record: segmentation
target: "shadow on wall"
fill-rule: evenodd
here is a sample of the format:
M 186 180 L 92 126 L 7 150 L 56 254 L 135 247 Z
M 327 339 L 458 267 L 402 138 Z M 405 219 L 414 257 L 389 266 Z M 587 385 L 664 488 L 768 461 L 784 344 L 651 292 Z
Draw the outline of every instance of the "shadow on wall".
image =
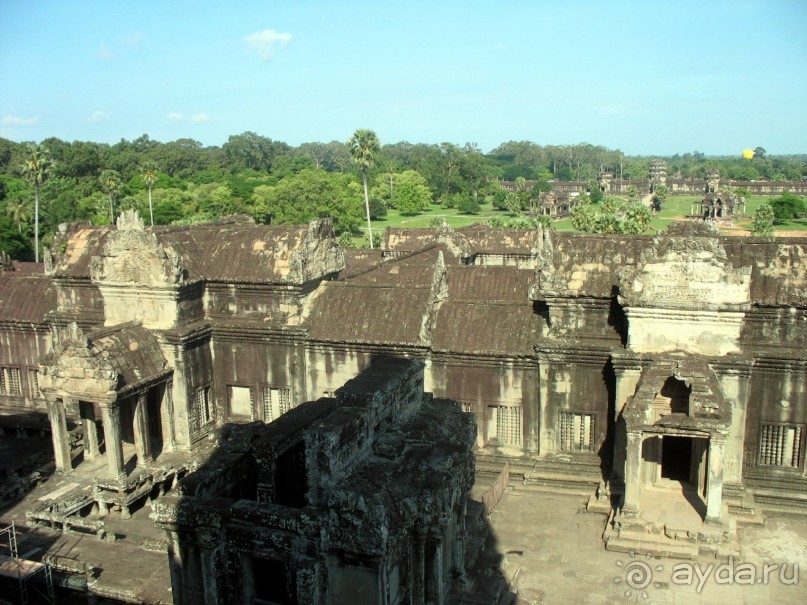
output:
M 279 605 L 329 603 L 333 605 L 435 603 L 463 603 L 460 592 L 495 604 L 509 595 L 500 554 L 482 503 L 468 499 L 474 476 L 475 421 L 456 402 L 434 399 L 422 391 L 422 362 L 403 360 L 379 360 L 330 398 L 300 404 L 270 424 L 224 425 L 204 463 L 177 485 L 174 493 L 153 503 L 152 519 L 167 532 L 174 600 L 178 604 L 270 603 Z

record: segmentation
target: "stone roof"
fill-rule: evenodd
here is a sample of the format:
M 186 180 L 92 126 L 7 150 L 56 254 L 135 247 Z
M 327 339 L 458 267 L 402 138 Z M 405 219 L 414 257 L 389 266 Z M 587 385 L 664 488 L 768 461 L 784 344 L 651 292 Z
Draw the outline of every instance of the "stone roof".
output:
M 0 271 L 0 321 L 8 321 L 42 323 L 45 315 L 56 308 L 56 294 L 49 278 L 42 273 L 35 273 L 25 270 L 21 271 Z
M 543 236 L 542 229 L 504 229 L 492 227 L 486 223 L 476 223 L 466 227 L 454 229 L 444 224 L 441 228 L 420 228 L 416 229 L 400 228 L 387 228 L 381 244 L 386 253 L 392 252 L 397 254 L 421 250 L 430 244 L 439 243 L 444 244 L 451 255 L 458 258 L 472 256 L 477 254 L 504 255 L 518 255 L 533 256 L 540 248 Z
M 119 217 L 118 227 L 74 227 L 60 235 L 54 248 L 64 247 L 61 253 L 55 252 L 50 273 L 58 277 L 92 278 L 98 280 L 133 281 L 124 278 L 126 273 L 139 273 L 130 268 L 147 267 L 138 272 L 160 271 L 163 264 L 167 275 L 175 270 L 180 279 L 234 282 L 300 283 L 338 271 L 344 266 L 343 252 L 337 244 L 330 221 L 314 221 L 307 225 L 258 225 L 250 220 L 230 219 L 208 224 L 189 226 L 158 226 L 146 230 L 137 215 L 127 213 Z M 153 268 L 142 261 L 147 256 Z
M 803 307 L 807 306 L 807 238 L 778 238 L 774 240 L 758 238 L 737 238 L 730 237 L 721 239 L 731 263 L 735 266 L 751 266 L 750 296 L 753 304 L 764 306 L 792 306 Z
M 88 341 L 93 354 L 109 361 L 119 376 L 118 390 L 131 386 L 160 374 L 167 370 L 167 364 L 155 336 L 147 329 L 135 322 L 131 322 L 96 331 L 88 335 Z
M 448 299 L 455 301 L 503 301 L 510 304 L 523 305 L 529 302 L 529 289 L 534 277 L 533 270 L 499 266 L 451 266 L 447 268 L 448 292 Z
M 480 266 L 461 266 L 447 268 L 448 296 L 439 308 L 432 338 L 432 348 L 436 351 L 475 354 L 493 354 L 511 356 L 523 356 L 532 354 L 534 346 L 542 333 L 543 319 L 534 313 L 529 298 L 529 288 L 533 278 L 533 271 L 508 267 Z
M 449 300 L 440 305 L 432 338 L 432 348 L 436 351 L 458 353 L 503 355 L 509 357 L 529 356 L 540 338 L 542 330 L 542 318 L 533 312 L 531 305 L 523 303 L 519 306 L 492 302 L 488 303 L 476 301 L 453 301 Z
M 457 230 L 458 233 L 467 238 L 471 248 L 472 254 L 533 255 L 540 249 L 543 234 L 541 229 L 504 229 L 494 228 L 486 223 L 478 223 Z
M 312 340 L 376 344 L 425 345 L 421 337 L 421 331 L 431 296 L 429 289 L 398 286 L 354 286 L 348 282 L 331 282 L 320 286 L 324 290 L 318 294 L 308 318 L 309 336 Z
M 716 375 L 709 366 L 705 358 L 685 352 L 678 352 L 653 361 L 652 366 L 645 368 L 637 385 L 635 392 L 628 400 L 622 413 L 627 422 L 629 429 L 641 426 L 647 427 L 652 424 L 658 427 L 668 427 L 686 430 L 697 430 L 726 433 L 731 423 L 732 407 L 725 394 Z M 684 382 L 691 391 L 689 396 L 691 407 L 689 414 L 671 414 L 656 420 L 651 417 L 654 398 L 661 392 L 666 379 L 674 377 Z
M 40 386 L 44 393 L 51 392 L 58 397 L 72 397 L 96 402 L 109 400 L 114 393 L 129 390 L 171 372 L 153 333 L 136 322 L 129 322 L 97 330 L 86 335 L 76 323 L 69 323 L 67 328 L 56 330 L 54 350 L 40 358 Z
M 618 282 L 617 271 L 626 265 L 635 265 L 642 247 L 647 245 L 650 238 L 642 236 L 621 236 L 560 233 L 553 235 L 552 250 L 547 256 L 547 264 L 541 267 L 538 277 L 538 283 L 533 295 L 536 300 L 555 297 L 585 297 L 608 298 L 612 296 L 614 288 Z
M 217 223 L 182 228 L 174 227 L 155 228 L 155 234 L 162 245 L 173 248 L 181 258 L 181 266 L 188 271 L 190 279 L 200 278 L 211 281 L 269 282 L 276 283 L 305 281 L 318 276 L 315 268 L 306 266 L 306 261 L 317 251 L 325 253 L 332 266 L 325 272 L 335 272 L 342 268 L 344 261 L 333 237 L 333 231 L 331 225 L 259 225 L 243 222 Z

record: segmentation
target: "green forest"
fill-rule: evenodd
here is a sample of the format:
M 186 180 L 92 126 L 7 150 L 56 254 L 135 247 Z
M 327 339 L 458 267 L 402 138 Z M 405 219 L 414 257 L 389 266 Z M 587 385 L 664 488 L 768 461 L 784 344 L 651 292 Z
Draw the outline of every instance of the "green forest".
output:
M 60 222 L 87 221 L 97 225 L 110 224 L 121 211 L 135 207 L 148 224 L 195 224 L 243 213 L 262 223 L 302 223 L 318 217 L 330 217 L 345 245 L 359 245 L 366 236 L 366 206 L 373 221 L 430 214 L 437 208 L 449 215 L 489 221 L 493 224 L 529 225 L 529 202 L 538 194 L 534 189 L 507 193 L 499 186 L 500 181 L 537 181 L 536 189 L 549 189 L 551 181 L 591 181 L 605 169 L 624 179 L 646 178 L 650 157 L 625 156 L 621 151 L 591 144 L 544 146 L 526 141 L 504 143 L 485 154 L 474 144 L 381 144 L 371 131 L 359 131 L 373 136 L 368 148 L 354 138 L 347 142 L 305 143 L 295 147 L 251 132 L 230 136 L 222 146 L 205 146 L 191 138 L 161 143 L 145 135 L 113 145 L 51 138 L 36 144 L 0 139 L 0 249 L 17 260 L 39 260 L 38 251 L 49 244 Z M 665 157 L 669 176 L 703 178 L 709 168 L 718 168 L 723 178 L 738 180 L 801 180 L 807 172 L 807 156 L 770 156 L 759 146 L 750 160 L 739 157 L 709 157 L 697 151 Z M 592 229 L 579 221 L 571 228 Z M 643 228 L 650 222 L 640 217 Z

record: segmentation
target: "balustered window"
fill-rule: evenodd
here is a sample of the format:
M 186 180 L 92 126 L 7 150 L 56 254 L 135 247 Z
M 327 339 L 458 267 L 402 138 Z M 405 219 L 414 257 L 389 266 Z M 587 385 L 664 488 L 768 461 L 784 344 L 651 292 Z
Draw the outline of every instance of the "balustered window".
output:
M 215 411 L 210 398 L 210 386 L 209 385 L 198 388 L 194 393 L 192 411 L 192 422 L 193 428 L 197 431 L 207 426 L 215 421 Z
M 39 387 L 38 370 L 34 369 L 28 369 L 28 380 L 29 394 L 31 398 L 42 398 L 42 394 Z
M 494 436 L 498 445 L 503 446 L 522 446 L 522 432 L 521 409 L 519 406 L 488 406 L 488 431 L 489 439 Z
M 762 424 L 760 428 L 759 451 L 759 464 L 763 466 L 772 466 L 788 468 L 799 468 L 802 460 L 804 435 L 804 427 L 800 425 L 772 424 Z
M 291 409 L 291 395 L 289 387 L 285 387 L 267 386 L 262 389 L 263 401 L 264 422 L 269 422 L 277 418 Z
M 20 375 L 20 369 L 12 367 L 4 367 L 0 369 L 0 394 L 9 395 L 21 396 L 22 394 Z
M 567 451 L 593 451 L 595 446 L 595 423 L 596 418 L 595 414 L 587 413 L 579 413 L 563 412 L 560 416 L 560 449 Z

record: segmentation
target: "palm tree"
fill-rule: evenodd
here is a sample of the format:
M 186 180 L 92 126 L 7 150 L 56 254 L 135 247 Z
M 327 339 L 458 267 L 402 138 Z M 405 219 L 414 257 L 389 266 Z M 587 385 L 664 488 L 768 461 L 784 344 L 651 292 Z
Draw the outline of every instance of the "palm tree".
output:
M 366 213 L 368 228 L 368 236 L 371 250 L 373 247 L 373 239 L 370 218 L 368 183 L 368 172 L 370 167 L 372 167 L 380 150 L 380 143 L 374 131 L 367 129 L 357 129 L 347 144 L 350 149 L 352 161 L 359 166 L 362 172 Z
M 110 216 L 111 224 L 115 223 L 113 205 L 115 196 L 120 192 L 121 180 L 119 173 L 114 170 L 104 170 L 101 174 L 99 179 L 104 190 L 108 193 L 109 197 Z
M 21 228 L 21 223 L 27 221 L 29 217 L 28 213 L 29 211 L 27 204 L 24 202 L 22 197 L 16 197 L 6 208 L 6 213 L 11 216 L 18 226 L 18 230 L 20 234 L 22 233 Z
M 151 226 L 153 227 L 154 223 L 153 218 L 152 193 L 152 188 L 157 180 L 157 166 L 152 162 L 146 162 L 142 168 L 142 177 L 148 188 L 148 196 L 150 216 Z
M 22 168 L 23 175 L 33 183 L 35 192 L 35 227 L 34 231 L 35 235 L 35 262 L 39 262 L 39 186 L 47 179 L 51 166 L 51 162 L 49 158 L 47 149 L 43 146 L 32 143 L 28 145 L 28 157 L 24 162 Z

